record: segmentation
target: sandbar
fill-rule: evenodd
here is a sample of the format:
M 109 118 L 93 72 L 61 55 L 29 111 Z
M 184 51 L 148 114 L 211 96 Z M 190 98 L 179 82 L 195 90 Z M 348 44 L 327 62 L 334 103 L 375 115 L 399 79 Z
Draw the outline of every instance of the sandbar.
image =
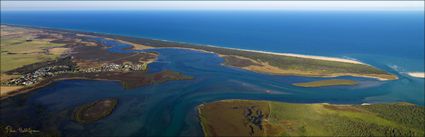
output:
M 421 78 L 425 78 L 425 73 L 423 72 L 407 72 L 408 75 L 412 77 Z

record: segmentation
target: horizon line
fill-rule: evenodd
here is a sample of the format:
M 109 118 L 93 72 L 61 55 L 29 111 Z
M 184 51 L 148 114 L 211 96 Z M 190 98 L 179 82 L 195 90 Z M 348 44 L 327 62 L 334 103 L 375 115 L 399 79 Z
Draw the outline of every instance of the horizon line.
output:
M 247 8 L 239 9 L 236 8 L 232 9 L 181 9 L 177 8 L 173 9 L 174 8 L 170 8 L 166 9 L 8 9 L 6 10 L 0 9 L 1 12 L 9 12 L 30 11 L 36 11 L 34 12 L 41 11 L 71 11 L 121 11 L 425 11 L 425 9 L 342 9 L 344 8 L 338 9 L 323 9 L 319 8 L 315 9 L 316 8 L 302 9 L 280 9 L 276 8 L 276 9 L 267 8 L 263 8 L 263 9 L 259 8 L 245 9 Z
M 41 10 L 39 11 L 79 10 L 332 10 L 340 11 L 343 10 L 353 11 L 366 10 L 382 10 L 389 11 L 393 10 L 397 11 L 402 10 L 424 10 L 424 1 L 1 1 L 1 11 L 34 11 Z

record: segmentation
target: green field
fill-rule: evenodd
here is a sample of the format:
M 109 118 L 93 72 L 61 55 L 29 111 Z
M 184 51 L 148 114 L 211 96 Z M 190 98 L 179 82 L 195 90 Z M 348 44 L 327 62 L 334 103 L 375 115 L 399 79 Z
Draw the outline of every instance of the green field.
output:
M 1 71 L 2 73 L 27 65 L 40 62 L 57 59 L 58 55 L 56 54 L 50 54 L 47 50 L 48 48 L 59 47 L 63 46 L 64 44 L 51 43 L 45 39 L 31 39 L 33 36 L 25 33 L 23 34 L 17 32 L 10 32 L 13 37 L 8 36 L 3 34 L 3 32 L 9 34 L 2 29 L 1 46 Z M 17 29 L 17 31 L 25 31 L 21 29 Z M 8 31 L 14 31 L 12 29 Z M 14 33 L 19 33 L 15 35 Z M 29 39 L 32 41 L 27 41 Z
M 295 83 L 293 84 L 294 86 L 305 87 L 317 87 L 334 86 L 351 86 L 359 84 L 357 82 L 352 80 L 336 79 L 331 79 L 329 80 L 323 80 L 308 82 L 299 83 Z
M 226 136 L 230 135 L 249 136 L 344 136 L 424 136 L 425 116 L 425 108 L 418 106 L 404 103 L 390 104 L 362 105 L 341 105 L 319 104 L 297 104 L 266 101 L 232 100 L 225 100 L 202 105 L 198 107 L 201 124 L 204 130 L 205 135 L 210 136 Z M 249 115 L 248 109 L 254 108 L 253 115 Z M 259 127 L 249 126 L 256 122 Z M 265 115 L 259 118 L 258 112 Z M 252 119 L 253 116 L 257 116 L 257 119 Z M 253 130 L 255 134 L 251 134 Z

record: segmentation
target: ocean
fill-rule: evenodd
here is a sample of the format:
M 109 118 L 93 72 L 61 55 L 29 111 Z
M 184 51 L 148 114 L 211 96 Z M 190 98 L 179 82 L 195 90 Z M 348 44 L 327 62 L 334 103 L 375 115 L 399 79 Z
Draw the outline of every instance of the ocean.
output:
M 2 123 L 14 122 L 23 117 L 31 117 L 39 121 L 24 123 L 30 126 L 38 126 L 53 120 L 61 134 L 67 136 L 117 135 L 124 136 L 131 135 L 136 136 L 145 135 L 149 136 L 164 135 L 203 135 L 196 114 L 196 106 L 202 103 L 226 99 L 246 99 L 269 100 L 298 103 L 324 103 L 347 104 L 401 102 L 408 102 L 424 106 L 424 79 L 409 77 L 404 72 L 418 71 L 424 73 L 424 13 L 420 11 L 256 11 L 57 11 L 53 12 L 43 11 L 1 11 L 1 23 L 45 27 L 114 34 L 234 48 L 275 52 L 305 54 L 355 59 L 397 75 L 401 79 L 390 81 L 379 81 L 374 79 L 350 77 L 340 77 L 359 81 L 359 85 L 351 87 L 304 88 L 292 86 L 293 82 L 302 82 L 328 78 L 313 78 L 290 76 L 279 76 L 255 73 L 221 65 L 223 59 L 214 54 L 180 49 L 149 49 L 160 53 L 158 61 L 149 66 L 151 73 L 167 69 L 177 71 L 196 78 L 192 81 L 175 81 L 133 89 L 124 89 L 119 83 L 108 81 L 78 80 L 69 80 L 59 81 L 24 95 L 10 98 L 1 104 Z M 119 105 L 110 116 L 93 124 L 79 125 L 62 114 L 78 105 L 107 97 L 119 98 Z M 111 52 L 121 52 L 127 45 L 122 43 L 105 41 L 113 47 Z M 47 110 L 48 117 L 32 114 L 39 105 Z M 16 108 L 14 101 L 26 98 L 23 108 Z
M 58 11 L 52 12 L 44 11 L 18 12 L 2 11 L 1 22 L 5 23 L 70 29 L 84 31 L 99 32 L 123 35 L 160 39 L 218 46 L 278 52 L 282 52 L 354 58 L 360 54 L 365 54 L 379 56 L 389 56 L 398 58 L 411 59 L 408 64 L 398 64 L 400 68 L 406 69 L 406 71 L 424 71 L 424 60 L 424 15 L 423 11 L 312 11 L 156 11 L 152 11 Z

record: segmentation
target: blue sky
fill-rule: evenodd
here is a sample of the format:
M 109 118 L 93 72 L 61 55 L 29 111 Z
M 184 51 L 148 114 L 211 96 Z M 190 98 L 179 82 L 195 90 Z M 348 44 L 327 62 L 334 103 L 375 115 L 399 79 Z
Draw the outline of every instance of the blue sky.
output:
M 213 10 L 249 10 L 253 9 L 262 10 L 424 10 L 424 1 L 1 1 L 1 11 L 12 10 L 161 10 L 165 9 L 190 10 L 198 10 L 202 9 Z

